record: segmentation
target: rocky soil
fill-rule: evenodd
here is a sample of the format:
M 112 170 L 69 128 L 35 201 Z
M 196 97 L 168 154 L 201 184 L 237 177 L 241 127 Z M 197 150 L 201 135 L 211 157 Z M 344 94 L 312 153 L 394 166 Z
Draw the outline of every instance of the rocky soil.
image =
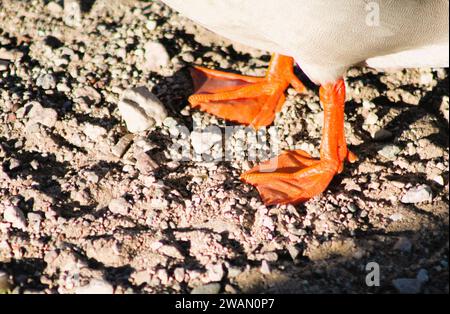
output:
M 264 206 L 255 189 L 238 181 L 239 175 L 255 163 L 242 158 L 215 162 L 226 123 L 216 118 L 189 108 L 187 98 L 193 91 L 187 65 L 194 64 L 252 75 L 263 75 L 270 55 L 228 41 L 207 31 L 173 12 L 158 1 L 83 1 L 81 7 L 78 1 L 19 0 L 0 0 L 0 293 L 241 293 L 258 292 L 329 293 L 448 293 L 449 216 L 448 69 L 411 69 L 385 73 L 366 68 L 352 68 L 347 75 L 348 95 L 346 127 L 350 148 L 360 157 L 358 162 L 347 166 L 322 195 L 298 206 Z M 302 96 L 289 89 L 286 103 L 271 132 L 282 149 L 304 149 L 317 157 L 320 140 L 322 116 L 316 87 L 309 83 L 310 90 Z M 210 159 L 179 160 L 172 149 L 176 143 L 189 152 L 204 153 L 212 142 L 220 144 L 204 156 Z M 240 130 L 229 139 L 230 150 L 235 152 L 253 140 Z M 380 266 L 380 286 L 367 286 L 366 276 L 374 265 Z

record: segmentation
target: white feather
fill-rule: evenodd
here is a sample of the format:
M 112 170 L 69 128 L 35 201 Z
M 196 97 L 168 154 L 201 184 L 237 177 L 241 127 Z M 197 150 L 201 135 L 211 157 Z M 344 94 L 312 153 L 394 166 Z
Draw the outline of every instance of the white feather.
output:
M 310 79 L 319 84 L 332 82 L 341 77 L 350 66 L 366 62 L 370 66 L 381 68 L 417 67 L 428 66 L 436 67 L 449 66 L 449 0 L 444 0 L 162 0 L 187 17 L 201 24 L 207 28 L 229 39 L 263 50 L 293 56 Z

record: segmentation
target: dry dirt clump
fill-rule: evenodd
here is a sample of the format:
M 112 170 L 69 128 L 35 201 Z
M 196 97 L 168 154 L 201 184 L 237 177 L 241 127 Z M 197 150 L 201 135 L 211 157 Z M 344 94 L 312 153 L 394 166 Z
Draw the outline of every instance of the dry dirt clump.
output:
M 0 0 L 0 291 L 44 293 L 183 293 L 198 292 L 223 293 L 261 292 L 328 293 L 380 293 L 403 292 L 448 293 L 449 216 L 448 69 L 411 69 L 385 73 L 366 68 L 353 68 L 347 74 L 348 100 L 346 108 L 346 128 L 350 147 L 359 157 L 359 162 L 347 166 L 323 194 L 299 206 L 264 206 L 255 189 L 238 181 L 239 174 L 256 163 L 240 157 L 218 162 L 226 123 L 216 118 L 189 108 L 186 98 L 193 92 L 187 64 L 195 64 L 253 75 L 263 75 L 270 55 L 225 40 L 188 21 L 159 2 L 123 1 L 68 1 L 65 9 L 60 1 L 24 1 Z M 276 138 L 281 149 L 303 149 L 317 157 L 320 141 L 322 114 L 316 90 L 311 90 L 303 96 L 289 90 L 286 103 L 267 138 Z M 376 262 L 381 268 L 380 286 L 366 286 L 366 264 Z M 227 140 L 231 152 L 238 155 L 239 147 L 252 141 L 242 129 Z M 208 160 L 179 159 L 183 154 L 172 149 L 177 143 L 188 155 L 201 154 Z

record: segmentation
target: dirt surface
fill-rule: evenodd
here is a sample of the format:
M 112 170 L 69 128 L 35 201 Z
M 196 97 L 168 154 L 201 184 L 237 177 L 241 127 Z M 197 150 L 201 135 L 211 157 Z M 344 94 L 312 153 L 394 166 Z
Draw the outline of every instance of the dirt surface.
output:
M 263 75 L 270 55 L 228 41 L 183 18 L 158 2 L 87 0 L 78 12 L 77 1 L 67 1 L 65 10 L 59 1 L 37 1 L 0 0 L 0 291 L 18 293 L 155 293 L 159 292 L 178 293 L 203 292 L 218 293 L 279 292 L 308 293 L 388 293 L 404 292 L 448 293 L 449 214 L 448 135 L 448 71 L 444 69 L 413 69 L 385 72 L 364 68 L 352 68 L 347 75 L 348 101 L 346 108 L 346 130 L 351 150 L 359 156 L 359 161 L 346 167 L 323 194 L 299 206 L 264 206 L 255 189 L 238 181 L 239 175 L 255 163 L 243 160 L 213 162 L 172 160 L 170 151 L 173 144 L 179 142 L 176 124 L 205 131 L 206 127 L 232 125 L 188 107 L 186 98 L 193 92 L 187 64 L 194 64 L 252 75 Z M 273 125 L 282 149 L 302 148 L 317 157 L 320 142 L 322 115 L 316 88 L 309 83 L 310 90 L 302 96 L 289 89 L 286 104 Z M 140 133 L 131 134 L 117 105 L 124 91 L 141 85 L 156 95 L 164 107 L 163 122 Z M 374 265 L 374 261 L 380 268 L 380 286 L 367 286 L 366 276 Z M 248 139 L 239 132 L 230 141 L 232 151 Z M 186 148 L 194 141 L 192 137 L 182 139 Z M 207 137 L 218 135 L 208 131 Z

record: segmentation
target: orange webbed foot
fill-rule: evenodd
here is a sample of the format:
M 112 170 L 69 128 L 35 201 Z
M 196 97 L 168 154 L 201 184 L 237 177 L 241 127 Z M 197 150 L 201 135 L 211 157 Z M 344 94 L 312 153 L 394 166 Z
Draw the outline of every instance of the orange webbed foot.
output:
M 301 92 L 305 89 L 303 85 L 293 72 L 293 66 L 294 62 L 292 58 L 275 54 L 272 58 L 266 77 L 262 78 L 252 77 L 212 70 L 201 67 L 195 67 L 191 69 L 191 75 L 194 82 L 195 94 L 188 98 L 191 106 L 219 117 L 231 121 L 252 126 L 256 129 L 261 127 L 270 125 L 274 121 L 276 113 L 280 111 L 285 100 L 284 92 L 290 84 L 297 90 Z
M 244 182 L 254 185 L 258 190 L 265 205 L 285 204 L 289 203 L 293 204 L 303 202 L 323 192 L 332 180 L 335 175 L 341 172 L 345 161 L 356 162 L 357 156 L 347 149 L 344 132 L 344 116 L 345 86 L 343 80 L 339 80 L 338 82 L 321 87 L 320 96 L 324 109 L 324 123 L 320 154 L 320 159 L 315 159 L 305 152 L 299 150 L 286 152 L 275 158 L 265 162 L 245 173 L 240 177 Z
M 328 162 L 322 162 L 309 156 L 306 152 L 299 150 L 285 152 L 278 156 L 255 167 L 241 176 L 241 180 L 247 183 L 254 185 L 258 190 L 265 205 L 284 204 L 294 204 L 306 201 L 312 197 L 324 191 L 332 179 L 336 171 L 336 164 Z

